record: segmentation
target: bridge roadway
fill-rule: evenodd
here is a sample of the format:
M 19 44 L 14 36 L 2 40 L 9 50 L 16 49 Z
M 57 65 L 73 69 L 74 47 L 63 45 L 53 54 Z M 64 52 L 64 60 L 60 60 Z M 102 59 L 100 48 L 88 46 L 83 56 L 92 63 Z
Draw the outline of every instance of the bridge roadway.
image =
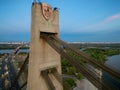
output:
M 0 81 L 0 90 L 9 90 L 9 88 L 10 88 L 13 81 L 16 75 L 16 73 L 13 65 L 12 64 L 12 56 L 16 54 L 20 48 L 22 46 L 17 47 L 13 52 L 11 52 L 8 56 L 4 56 L 2 59 L 2 63 L 1 61 L 2 64 L 0 66 L 0 78 L 1 76 Z M 14 85 L 13 90 L 17 90 L 19 87 L 18 82 Z

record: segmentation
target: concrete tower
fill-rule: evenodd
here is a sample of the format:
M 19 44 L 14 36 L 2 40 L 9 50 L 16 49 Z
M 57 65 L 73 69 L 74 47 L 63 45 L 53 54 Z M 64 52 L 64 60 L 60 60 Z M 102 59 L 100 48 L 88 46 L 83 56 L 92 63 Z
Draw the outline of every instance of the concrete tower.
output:
M 60 75 L 61 75 L 61 65 L 60 60 L 61 60 L 60 56 L 45 40 L 40 37 L 41 35 L 41 33 L 50 33 L 55 34 L 56 37 L 60 36 L 59 35 L 59 17 L 58 10 L 56 8 L 52 9 L 51 6 L 45 3 L 35 3 L 35 1 L 32 5 L 32 16 L 31 21 L 32 19 L 31 28 L 31 33 L 30 50 L 29 64 L 28 73 L 28 79 L 27 90 L 49 90 L 49 88 L 45 81 L 45 80 L 42 75 L 41 72 L 46 70 L 48 69 L 55 68 Z M 54 76 L 55 75 L 49 74 L 50 79 L 52 80 L 53 84 L 54 85 L 56 90 L 63 90 L 63 88 L 62 86 Z

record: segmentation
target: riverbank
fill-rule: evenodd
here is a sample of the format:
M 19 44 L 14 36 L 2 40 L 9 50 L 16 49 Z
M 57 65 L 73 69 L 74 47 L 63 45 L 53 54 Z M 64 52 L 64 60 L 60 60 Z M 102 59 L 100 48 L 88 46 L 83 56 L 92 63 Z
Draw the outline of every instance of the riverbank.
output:
M 6 49 L 4 50 L 0 50 L 0 58 L 6 54 L 8 55 L 9 53 L 13 52 L 14 49 Z M 29 49 L 20 49 L 18 53 L 21 54 L 25 54 L 29 53 Z
M 116 55 L 110 56 L 107 58 L 107 62 L 106 60 L 105 65 L 115 70 L 116 71 L 120 72 L 120 54 Z
M 104 48 L 87 48 L 83 50 L 84 53 L 85 51 L 85 53 L 99 61 L 100 63 L 104 63 L 108 60 L 107 57 L 115 55 L 120 54 L 120 48 L 106 48 L 108 49 Z

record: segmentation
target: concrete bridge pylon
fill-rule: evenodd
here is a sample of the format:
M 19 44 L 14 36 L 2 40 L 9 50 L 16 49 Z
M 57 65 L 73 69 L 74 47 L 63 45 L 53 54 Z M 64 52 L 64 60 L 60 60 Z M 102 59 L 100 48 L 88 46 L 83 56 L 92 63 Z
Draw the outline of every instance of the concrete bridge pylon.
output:
M 58 9 L 56 8 L 53 9 L 51 6 L 45 3 L 38 3 L 34 2 L 32 5 L 31 28 L 31 35 L 30 48 L 30 52 L 28 68 L 28 75 L 27 86 L 27 90 L 50 90 L 49 86 L 47 84 L 43 75 L 42 76 L 42 72 L 46 71 L 46 70 L 50 71 L 51 69 L 55 69 L 60 76 L 61 74 L 61 64 L 60 62 L 61 58 L 59 54 L 43 39 L 41 38 L 41 34 L 43 33 L 52 34 L 56 36 L 57 37 L 59 37 L 59 16 Z M 55 88 L 55 90 L 63 90 L 62 84 L 56 79 L 54 75 L 50 72 L 51 73 L 47 73 L 49 78 L 51 79 L 53 84 Z

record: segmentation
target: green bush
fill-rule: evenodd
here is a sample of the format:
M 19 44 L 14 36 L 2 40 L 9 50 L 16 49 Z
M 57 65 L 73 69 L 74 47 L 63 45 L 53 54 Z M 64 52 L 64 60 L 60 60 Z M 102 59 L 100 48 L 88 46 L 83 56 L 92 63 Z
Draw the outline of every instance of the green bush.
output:
M 67 79 L 65 79 L 65 84 L 66 84 L 70 87 L 72 88 L 76 86 L 76 84 L 74 80 L 75 79 L 69 78 Z
M 19 55 L 25 55 L 29 53 L 26 52 L 20 52 Z
M 80 73 L 77 74 L 77 79 L 80 80 L 84 78 L 84 76 Z

